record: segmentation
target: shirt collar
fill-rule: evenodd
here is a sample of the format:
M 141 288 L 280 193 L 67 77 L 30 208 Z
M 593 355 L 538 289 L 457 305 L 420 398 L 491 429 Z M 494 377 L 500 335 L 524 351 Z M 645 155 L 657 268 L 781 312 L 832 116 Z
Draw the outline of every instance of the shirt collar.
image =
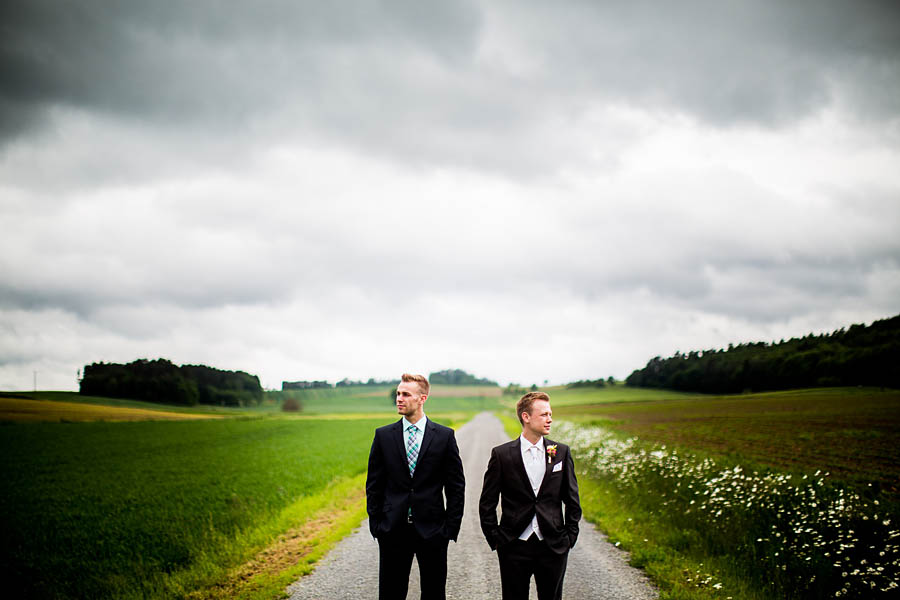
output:
M 522 435 L 520 435 L 520 449 L 523 454 L 527 452 L 529 448 L 533 446 L 537 447 L 540 452 L 543 452 L 544 448 L 544 439 L 542 435 L 537 443 L 538 444 L 533 444 L 529 441 Z
M 403 431 L 407 431 L 408 427 L 411 425 L 415 426 L 420 432 L 424 433 L 427 420 L 427 417 L 423 414 L 422 418 L 414 424 L 409 421 L 405 416 L 402 417 L 402 421 Z

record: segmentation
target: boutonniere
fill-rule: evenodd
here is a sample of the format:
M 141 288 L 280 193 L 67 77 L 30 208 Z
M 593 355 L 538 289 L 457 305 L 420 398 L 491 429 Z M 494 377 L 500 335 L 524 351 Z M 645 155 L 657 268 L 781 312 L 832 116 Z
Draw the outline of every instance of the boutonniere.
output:
M 557 445 L 548 445 L 546 448 L 546 452 L 548 456 L 548 464 L 552 462 L 552 458 L 556 456 L 557 449 Z

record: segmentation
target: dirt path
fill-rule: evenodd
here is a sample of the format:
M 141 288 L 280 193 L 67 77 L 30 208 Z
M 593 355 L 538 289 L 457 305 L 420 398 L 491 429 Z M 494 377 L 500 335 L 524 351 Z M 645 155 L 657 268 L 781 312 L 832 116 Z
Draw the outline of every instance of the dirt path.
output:
M 466 506 L 458 543 L 450 543 L 448 557 L 447 598 L 454 600 L 497 600 L 501 597 L 496 553 L 490 550 L 480 530 L 477 507 L 484 473 L 491 448 L 508 440 L 499 419 L 487 413 L 481 413 L 458 431 L 457 436 L 466 475 Z M 627 565 L 625 554 L 610 544 L 590 523 L 582 522 L 582 530 L 575 548 L 570 552 L 563 596 L 564 600 L 641 600 L 657 598 L 657 594 L 641 572 Z M 312 574 L 297 581 L 288 588 L 291 600 L 377 599 L 378 543 L 369 535 L 367 520 L 357 531 L 340 542 Z M 419 598 L 418 567 L 414 566 L 411 574 L 409 599 Z M 532 583 L 531 599 L 537 599 Z

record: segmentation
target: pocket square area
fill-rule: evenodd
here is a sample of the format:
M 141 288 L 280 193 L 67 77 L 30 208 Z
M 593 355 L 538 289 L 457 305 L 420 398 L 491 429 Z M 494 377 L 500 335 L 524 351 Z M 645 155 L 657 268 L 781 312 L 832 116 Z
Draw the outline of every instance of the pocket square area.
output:
M 562 462 L 560 462 L 553 467 L 552 472 L 556 472 L 561 471 L 563 465 Z

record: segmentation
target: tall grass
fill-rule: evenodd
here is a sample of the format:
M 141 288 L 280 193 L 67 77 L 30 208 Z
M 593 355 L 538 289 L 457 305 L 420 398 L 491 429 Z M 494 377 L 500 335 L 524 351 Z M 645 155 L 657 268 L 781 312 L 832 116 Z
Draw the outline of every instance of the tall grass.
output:
M 896 502 L 878 495 L 863 493 L 829 481 L 827 472 L 798 476 L 786 473 L 749 471 L 736 464 L 676 451 L 663 445 L 645 443 L 633 437 L 625 439 L 604 427 L 563 423 L 555 428 L 554 435 L 570 444 L 584 473 L 615 490 L 621 502 L 633 503 L 671 529 L 680 532 L 680 545 L 700 555 L 723 558 L 731 565 L 731 572 L 750 580 L 771 598 L 824 598 L 845 597 L 864 598 L 897 593 L 900 582 L 900 532 Z M 713 596 L 728 597 L 729 588 L 712 573 L 698 574 L 694 584 L 705 588 Z

